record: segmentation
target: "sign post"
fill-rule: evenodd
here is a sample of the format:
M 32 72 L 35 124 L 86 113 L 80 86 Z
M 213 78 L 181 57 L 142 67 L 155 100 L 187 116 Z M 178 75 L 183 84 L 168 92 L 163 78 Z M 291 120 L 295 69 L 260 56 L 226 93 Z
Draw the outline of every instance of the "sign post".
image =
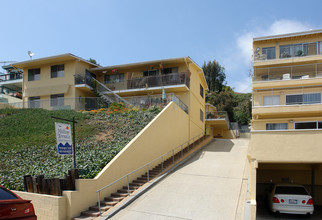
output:
M 76 122 L 74 117 L 73 116 L 73 120 L 71 120 L 50 116 L 53 118 L 70 122 L 72 122 L 73 132 L 71 136 L 71 131 L 70 124 L 61 123 L 55 122 L 55 126 L 56 136 L 58 155 L 69 155 L 73 154 L 74 160 L 74 169 L 76 169 L 76 154 L 75 135 L 75 124 Z

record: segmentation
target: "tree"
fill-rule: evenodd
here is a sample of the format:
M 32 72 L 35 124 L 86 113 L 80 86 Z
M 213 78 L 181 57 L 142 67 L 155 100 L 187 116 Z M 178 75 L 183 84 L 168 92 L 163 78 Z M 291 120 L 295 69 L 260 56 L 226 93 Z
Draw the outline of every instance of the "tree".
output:
M 232 88 L 228 86 L 223 86 L 222 91 L 218 93 L 213 91 L 214 92 L 209 92 L 207 95 L 207 102 L 208 102 L 213 105 L 217 108 L 217 111 L 226 111 L 230 120 L 230 121 L 234 121 L 239 123 L 240 124 L 247 124 L 250 122 L 251 118 L 251 111 L 252 107 L 251 102 L 251 93 L 238 93 L 234 92 Z
M 89 58 L 88 62 L 89 60 L 89 62 L 94 64 L 99 65 L 95 59 Z
M 218 93 L 214 91 L 208 93 L 207 96 L 207 102 L 208 102 L 216 107 L 217 111 L 226 111 L 230 120 L 232 120 L 234 115 L 233 113 L 234 107 L 234 91 L 228 86 L 223 86 L 221 91 Z
M 210 92 L 214 91 L 215 92 L 221 92 L 223 87 L 226 83 L 225 82 L 226 77 L 225 72 L 225 68 L 219 64 L 216 60 L 212 60 L 214 61 L 208 61 L 208 63 L 205 61 L 202 67 L 202 68 L 204 72 L 209 89 Z
M 234 120 L 240 124 L 249 124 L 251 119 L 252 110 L 251 95 L 252 97 L 251 93 L 242 94 L 240 93 L 235 93 L 235 97 L 234 99 L 236 108 L 235 106 L 234 111 Z

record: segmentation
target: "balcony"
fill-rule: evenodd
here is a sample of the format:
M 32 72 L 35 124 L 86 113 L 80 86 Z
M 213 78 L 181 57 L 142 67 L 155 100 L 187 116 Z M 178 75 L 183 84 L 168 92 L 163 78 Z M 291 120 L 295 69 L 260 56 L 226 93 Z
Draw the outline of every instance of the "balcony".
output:
M 206 112 L 206 124 L 209 125 L 217 127 L 215 128 L 225 129 L 229 129 L 229 124 L 230 124 L 228 115 L 226 111 L 210 111 Z
M 22 82 L 23 75 L 20 73 L 15 73 L 1 74 L 0 72 L 0 84 L 9 84 L 13 82 L 11 81 L 18 82 L 16 81 Z
M 117 92 L 124 93 L 134 91 L 141 91 L 157 89 L 161 89 L 162 87 L 173 88 L 180 90 L 180 86 L 182 91 L 186 91 L 188 87 L 189 89 L 190 83 L 190 79 L 187 73 L 173 73 L 171 74 L 161 75 L 141 77 L 142 78 L 135 78 L 127 80 L 115 82 L 105 82 L 105 85 L 110 89 Z M 127 91 L 127 90 L 131 90 L 132 91 Z
M 313 42 L 309 43 L 301 43 L 297 44 L 281 45 L 279 47 L 279 57 L 276 59 L 282 59 L 298 57 L 312 56 L 321 55 L 322 53 L 322 43 L 320 42 Z M 262 61 L 266 60 L 275 59 L 275 52 L 276 48 L 275 47 L 271 47 L 261 48 L 258 47 L 255 52 L 254 55 L 254 61 Z
M 308 64 L 304 65 L 285 66 L 279 67 L 257 68 L 254 68 L 253 85 L 254 90 L 258 89 L 267 88 L 277 88 L 291 86 L 296 86 L 300 85 L 302 86 L 317 85 L 321 85 L 322 81 L 322 64 Z
M 75 83 L 75 87 L 83 91 L 87 92 L 91 91 L 94 87 L 94 84 L 92 80 L 92 76 L 88 74 L 76 74 L 74 75 Z

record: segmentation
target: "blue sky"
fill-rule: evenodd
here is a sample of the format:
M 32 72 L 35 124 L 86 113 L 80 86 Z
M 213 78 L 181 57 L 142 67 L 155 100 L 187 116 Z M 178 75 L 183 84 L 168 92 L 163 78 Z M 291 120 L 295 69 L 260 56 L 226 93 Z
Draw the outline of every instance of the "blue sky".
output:
M 248 76 L 251 65 L 251 50 L 252 38 L 255 37 L 316 29 L 322 29 L 321 16 L 322 1 L 275 0 L 265 1 L 245 0 L 241 1 L 205 0 L 80 0 L 57 0 L 53 1 L 37 0 L 0 0 L 0 17 L 1 23 L 0 42 L 0 61 L 21 61 L 30 59 L 27 52 L 31 51 L 35 54 L 33 59 L 65 53 L 72 53 L 85 59 L 94 58 L 103 66 L 113 65 L 159 59 L 189 56 L 202 67 L 203 61 L 216 60 L 226 68 L 227 84 L 239 92 L 251 92 L 251 80 Z

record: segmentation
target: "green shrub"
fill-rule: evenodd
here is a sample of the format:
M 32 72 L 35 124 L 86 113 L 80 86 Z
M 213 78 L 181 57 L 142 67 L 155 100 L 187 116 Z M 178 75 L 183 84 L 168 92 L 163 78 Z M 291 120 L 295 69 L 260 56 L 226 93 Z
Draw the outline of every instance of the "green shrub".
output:
M 73 168 L 73 156 L 58 156 L 57 151 L 54 128 L 54 120 L 50 115 L 70 119 L 74 116 L 78 122 L 76 126 L 76 157 L 77 167 L 80 171 L 80 178 L 94 178 L 109 161 L 132 139 L 155 117 L 157 113 L 156 109 L 149 111 L 130 111 L 117 114 L 101 114 L 83 113 L 67 110 L 48 111 L 41 109 L 9 109 L 10 113 L 3 117 L 0 117 L 0 184 L 12 189 L 23 190 L 23 175 L 37 175 L 44 174 L 46 178 L 51 178 L 56 177 L 63 178 L 69 169 Z M 0 110 L 0 115 L 4 114 L 4 110 Z

